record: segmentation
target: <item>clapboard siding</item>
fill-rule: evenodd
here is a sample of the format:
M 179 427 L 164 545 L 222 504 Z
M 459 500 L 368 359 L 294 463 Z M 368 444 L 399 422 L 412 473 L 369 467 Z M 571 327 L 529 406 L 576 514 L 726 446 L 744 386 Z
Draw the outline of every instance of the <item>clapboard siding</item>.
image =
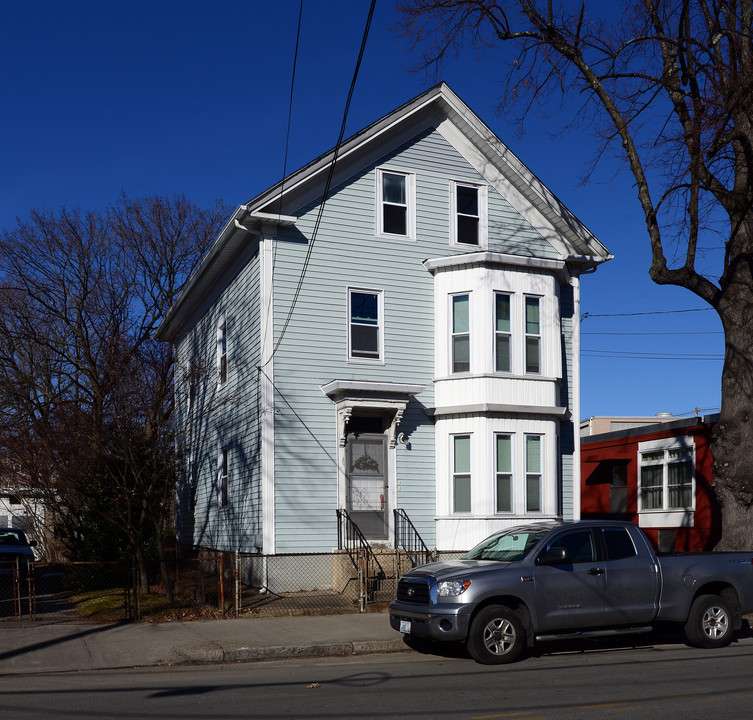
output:
M 572 481 L 575 434 L 573 423 L 538 420 L 497 419 L 485 424 L 480 418 L 435 420 L 427 410 L 436 406 L 435 385 L 440 374 L 436 360 L 435 284 L 444 282 L 424 268 L 423 261 L 474 250 L 450 245 L 450 194 L 453 181 L 488 185 L 488 249 L 492 252 L 545 259 L 560 259 L 560 253 L 435 129 L 427 129 L 358 170 L 331 190 L 314 239 L 320 200 L 282 209 L 297 220 L 291 227 L 278 227 L 274 238 L 272 282 L 273 346 L 284 335 L 266 371 L 274 378 L 273 406 L 262 413 L 259 373 L 261 334 L 260 256 L 252 242 L 232 273 L 222 279 L 198 312 L 178 349 L 183 363 L 191 350 L 204 358 L 207 371 L 198 405 L 187 418 L 185 403 L 179 402 L 179 421 L 187 427 L 182 449 L 191 451 L 198 480 L 193 524 L 187 516 L 188 476 L 182 478 L 179 493 L 179 532 L 197 544 L 225 549 L 253 550 L 264 531 L 262 511 L 261 422 L 274 422 L 273 510 L 274 546 L 263 549 L 280 553 L 329 551 L 337 545 L 336 509 L 341 503 L 340 479 L 342 458 L 334 403 L 320 389 L 335 380 L 423 385 L 424 391 L 410 399 L 398 429 L 410 440 L 391 449 L 396 505 L 406 511 L 430 547 L 456 526 L 447 511 L 449 479 L 447 450 L 449 433 L 473 426 L 479 437 L 494 432 L 542 432 L 550 445 L 559 444 L 556 503 L 566 518 L 573 513 Z M 550 298 L 546 348 L 549 376 L 538 383 L 519 378 L 520 389 L 511 400 L 509 389 L 488 402 L 572 406 L 576 360 L 571 357 L 574 325 L 572 287 L 563 285 L 555 299 L 556 279 L 547 271 L 518 269 L 497 271 L 522 294 L 543 281 Z M 415 239 L 376 237 L 376 181 L 379 167 L 413 173 L 415 181 Z M 372 290 L 383 293 L 383 356 L 379 363 L 348 362 L 348 288 Z M 216 326 L 223 314 L 227 320 L 229 377 L 225 387 L 217 387 L 215 371 Z M 218 508 L 217 459 L 220 442 L 228 445 L 230 456 L 230 490 L 228 507 Z M 480 494 L 481 522 L 470 535 L 499 522 L 489 517 L 491 498 Z M 469 395 L 467 389 L 441 400 L 458 404 Z M 478 493 L 488 492 L 486 480 L 478 474 Z M 551 491 L 546 506 L 555 504 Z
M 187 472 L 189 459 L 193 458 L 196 487 L 195 507 L 192 519 L 183 517 L 179 503 L 179 522 L 182 537 L 189 536 L 195 545 L 230 550 L 253 551 L 255 535 L 261 533 L 260 494 L 261 459 L 259 438 L 258 381 L 260 318 L 258 253 L 251 246 L 236 267 L 236 272 L 217 294 L 211 307 L 179 343 L 179 357 L 185 366 L 190 352 L 203 369 L 197 376 L 196 400 L 189 415 L 186 411 L 186 392 L 179 393 L 179 412 L 184 470 L 181 489 L 182 507 L 187 508 L 190 479 Z M 227 328 L 228 352 L 228 381 L 220 387 L 217 382 L 216 353 L 217 326 L 224 315 Z M 229 465 L 227 506 L 220 508 L 217 481 L 218 452 L 221 444 L 227 444 Z

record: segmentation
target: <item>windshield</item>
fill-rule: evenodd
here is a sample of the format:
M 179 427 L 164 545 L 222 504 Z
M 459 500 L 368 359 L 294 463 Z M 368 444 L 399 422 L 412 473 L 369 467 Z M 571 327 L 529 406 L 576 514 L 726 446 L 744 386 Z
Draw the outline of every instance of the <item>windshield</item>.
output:
M 22 532 L 10 529 L 2 529 L 0 532 L 0 545 L 25 545 L 26 541 Z
M 465 555 L 463 559 L 492 560 L 506 562 L 512 562 L 522 560 L 535 545 L 544 537 L 551 532 L 551 528 L 536 527 L 531 529 L 521 528 L 515 528 L 488 537 Z

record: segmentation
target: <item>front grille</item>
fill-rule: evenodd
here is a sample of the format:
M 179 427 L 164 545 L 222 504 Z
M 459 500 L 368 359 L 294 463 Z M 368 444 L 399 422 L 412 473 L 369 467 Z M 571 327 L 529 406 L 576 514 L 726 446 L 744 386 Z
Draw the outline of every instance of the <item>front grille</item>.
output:
M 420 604 L 430 604 L 430 596 L 429 583 L 426 581 L 418 581 L 403 578 L 398 582 L 397 596 L 397 600 L 402 602 Z

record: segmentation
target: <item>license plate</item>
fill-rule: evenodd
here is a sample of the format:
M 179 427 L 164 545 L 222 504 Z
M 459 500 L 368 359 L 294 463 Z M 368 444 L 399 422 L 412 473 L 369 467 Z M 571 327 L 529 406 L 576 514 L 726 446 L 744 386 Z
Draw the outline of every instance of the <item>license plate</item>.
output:
M 400 622 L 400 632 L 405 633 L 410 633 L 411 629 L 411 621 L 406 619 L 401 619 Z

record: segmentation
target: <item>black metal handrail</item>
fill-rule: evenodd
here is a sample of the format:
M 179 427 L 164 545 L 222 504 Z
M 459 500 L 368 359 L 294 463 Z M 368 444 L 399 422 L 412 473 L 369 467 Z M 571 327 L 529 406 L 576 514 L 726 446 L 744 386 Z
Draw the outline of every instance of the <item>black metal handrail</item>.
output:
M 374 553 L 368 541 L 359 528 L 353 521 L 345 509 L 337 509 L 338 525 L 338 548 L 347 552 L 356 570 L 364 573 L 365 590 L 366 594 L 365 601 L 373 600 L 379 582 L 386 578 L 386 574 Z M 362 566 L 358 560 L 362 560 Z
M 425 543 L 405 511 L 401 509 L 397 508 L 393 510 L 394 518 L 394 523 L 395 547 L 398 552 L 401 548 L 409 558 L 413 567 L 430 562 L 434 560 L 434 554 Z

